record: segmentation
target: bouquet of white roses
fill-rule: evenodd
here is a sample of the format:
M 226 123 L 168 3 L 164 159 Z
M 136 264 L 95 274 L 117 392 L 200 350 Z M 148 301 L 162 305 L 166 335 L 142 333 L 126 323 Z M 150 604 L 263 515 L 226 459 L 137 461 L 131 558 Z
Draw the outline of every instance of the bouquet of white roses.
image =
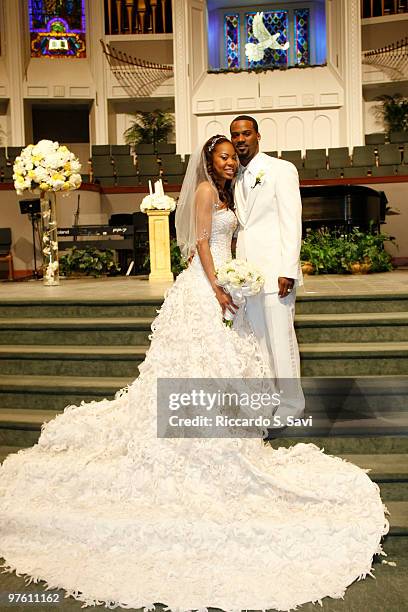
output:
M 258 269 L 254 266 L 246 261 L 234 259 L 220 267 L 216 270 L 217 280 L 217 284 L 225 290 L 232 298 L 234 303 L 239 307 L 244 304 L 246 298 L 258 294 L 261 290 L 264 284 L 264 278 Z M 232 322 L 235 315 L 227 310 L 224 315 L 224 319 L 227 325 L 232 326 Z
M 32 191 L 38 189 L 45 192 L 62 190 L 66 191 L 78 189 L 81 184 L 81 177 L 80 173 L 81 165 L 75 155 L 65 146 L 49 140 L 41 140 L 35 145 L 31 144 L 24 148 L 16 158 L 13 168 L 13 174 L 14 186 L 19 196 L 26 190 Z

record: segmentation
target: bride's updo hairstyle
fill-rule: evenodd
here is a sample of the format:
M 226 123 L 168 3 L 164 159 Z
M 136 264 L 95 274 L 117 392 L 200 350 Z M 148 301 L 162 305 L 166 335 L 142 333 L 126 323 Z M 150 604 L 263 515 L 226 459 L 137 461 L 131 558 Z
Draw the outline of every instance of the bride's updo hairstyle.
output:
M 220 201 L 225 202 L 230 209 L 234 208 L 232 185 L 232 180 L 226 180 L 224 188 L 219 182 L 213 167 L 213 155 L 215 150 L 218 145 L 224 142 L 232 143 L 225 135 L 215 135 L 206 142 L 203 148 L 207 173 L 217 190 Z

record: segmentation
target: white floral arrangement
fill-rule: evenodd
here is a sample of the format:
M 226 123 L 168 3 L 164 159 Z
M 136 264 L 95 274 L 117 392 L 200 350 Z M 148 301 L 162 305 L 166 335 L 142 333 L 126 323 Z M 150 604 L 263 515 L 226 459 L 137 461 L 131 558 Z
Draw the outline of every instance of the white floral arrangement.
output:
M 148 210 L 167 210 L 174 211 L 176 207 L 176 202 L 172 197 L 165 195 L 152 194 L 144 197 L 140 206 L 140 211 L 145 212 Z
M 38 190 L 46 192 L 53 191 L 68 191 L 78 189 L 81 184 L 81 165 L 76 156 L 65 146 L 49 140 L 41 140 L 35 145 L 31 144 L 24 148 L 16 158 L 13 168 L 13 175 L 14 185 L 18 195 L 27 190 L 33 191 Z
M 159 180 L 154 183 L 154 193 L 150 179 L 149 181 L 149 188 L 150 194 L 144 197 L 140 206 L 141 212 L 147 212 L 147 210 L 165 210 L 174 211 L 176 207 L 176 202 L 173 198 L 164 194 L 163 184 L 160 178 Z
M 260 292 L 264 285 L 264 278 L 258 269 L 249 262 L 241 260 L 233 259 L 216 270 L 217 284 L 227 293 L 231 296 L 234 303 L 239 307 L 245 303 L 246 298 L 256 295 Z M 224 315 L 224 320 L 228 326 L 232 326 L 232 322 L 235 315 L 227 310 Z

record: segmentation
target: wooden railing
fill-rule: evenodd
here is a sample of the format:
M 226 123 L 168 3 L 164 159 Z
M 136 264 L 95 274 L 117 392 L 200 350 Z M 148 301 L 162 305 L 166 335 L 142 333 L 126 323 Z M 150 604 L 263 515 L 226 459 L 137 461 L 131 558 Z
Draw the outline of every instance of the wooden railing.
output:
M 145 34 L 168 33 L 172 33 L 172 11 L 171 0 L 105 0 L 105 32 L 107 35 L 128 34 Z
M 378 17 L 399 14 L 408 12 L 408 0 L 361 0 L 361 14 L 362 18 Z

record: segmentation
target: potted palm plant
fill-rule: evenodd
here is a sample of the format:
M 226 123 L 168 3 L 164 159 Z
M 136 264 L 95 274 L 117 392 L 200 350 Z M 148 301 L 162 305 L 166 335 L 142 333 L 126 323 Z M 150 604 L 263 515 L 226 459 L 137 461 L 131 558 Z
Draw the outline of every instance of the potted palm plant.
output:
M 140 143 L 154 144 L 155 150 L 158 142 L 167 142 L 168 136 L 172 131 L 174 124 L 174 117 L 172 113 L 156 109 L 156 110 L 147 112 L 141 111 L 135 114 L 133 123 L 124 133 L 124 138 L 127 144 L 134 146 Z
M 375 116 L 382 121 L 388 134 L 392 132 L 404 132 L 408 131 L 408 98 L 398 93 L 391 95 L 383 95 L 376 98 L 380 103 L 374 107 Z

